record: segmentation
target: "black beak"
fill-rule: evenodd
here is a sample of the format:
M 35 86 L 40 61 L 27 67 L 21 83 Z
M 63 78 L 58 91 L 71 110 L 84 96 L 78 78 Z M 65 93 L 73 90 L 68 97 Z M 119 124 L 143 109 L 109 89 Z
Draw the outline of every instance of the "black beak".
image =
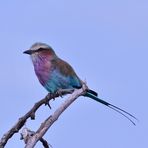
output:
M 22 53 L 31 55 L 33 52 L 32 50 L 27 50 Z

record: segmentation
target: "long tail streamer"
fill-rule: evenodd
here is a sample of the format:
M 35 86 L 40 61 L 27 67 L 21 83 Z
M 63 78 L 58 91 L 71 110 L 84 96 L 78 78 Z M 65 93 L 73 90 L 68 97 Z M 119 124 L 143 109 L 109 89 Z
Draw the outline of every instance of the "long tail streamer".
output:
M 102 103 L 103 104 L 110 108 L 119 113 L 129 120 L 133 125 L 136 125 L 134 121 L 129 117 L 131 117 L 136 120 L 138 121 L 138 119 L 134 116 L 126 111 L 120 108 L 105 101 L 92 94 L 88 92 L 87 92 L 85 96 L 86 96 L 95 100 L 98 102 Z

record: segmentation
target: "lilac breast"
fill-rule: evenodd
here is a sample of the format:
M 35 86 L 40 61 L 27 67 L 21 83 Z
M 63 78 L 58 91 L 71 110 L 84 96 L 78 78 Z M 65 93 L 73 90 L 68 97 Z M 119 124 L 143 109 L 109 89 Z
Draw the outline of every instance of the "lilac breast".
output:
M 44 86 L 45 86 L 50 76 L 51 67 L 51 63 L 45 59 L 41 59 L 43 60 L 37 60 L 33 62 L 35 71 L 36 74 L 40 83 Z

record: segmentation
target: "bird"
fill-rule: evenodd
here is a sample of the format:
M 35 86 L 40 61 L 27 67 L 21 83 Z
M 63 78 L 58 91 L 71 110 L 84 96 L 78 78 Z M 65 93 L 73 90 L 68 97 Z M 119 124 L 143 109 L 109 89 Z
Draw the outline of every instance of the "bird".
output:
M 77 89 L 82 88 L 83 82 L 78 76 L 70 64 L 62 59 L 57 55 L 52 47 L 45 43 L 40 42 L 36 42 L 28 49 L 23 52 L 25 54 L 26 54 L 30 55 L 34 68 L 35 73 L 39 81 L 44 88 L 51 94 L 57 93 L 59 90 L 70 89 Z M 134 125 L 136 125 L 134 121 L 135 120 L 137 120 L 137 118 L 128 112 L 98 97 L 98 93 L 88 88 L 84 96 L 92 99 L 114 110 L 122 115 L 126 118 Z

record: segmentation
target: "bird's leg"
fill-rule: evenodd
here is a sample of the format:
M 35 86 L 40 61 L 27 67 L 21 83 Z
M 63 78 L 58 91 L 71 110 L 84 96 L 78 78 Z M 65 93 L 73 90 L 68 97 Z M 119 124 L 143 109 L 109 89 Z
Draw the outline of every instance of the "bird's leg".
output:
M 63 97 L 62 93 L 62 89 L 58 89 L 56 93 L 58 95 L 61 97 Z
M 58 95 L 61 97 L 63 97 L 63 94 L 66 93 L 71 93 L 75 90 L 73 89 L 58 89 L 56 93 Z
M 48 106 L 51 110 L 51 107 L 49 103 L 49 102 L 51 99 L 55 100 L 55 98 L 59 96 L 62 97 L 63 97 L 64 94 L 72 93 L 74 90 L 75 89 L 59 89 L 54 93 L 47 93 L 49 94 L 45 97 L 44 102 L 45 105 L 49 105 Z

